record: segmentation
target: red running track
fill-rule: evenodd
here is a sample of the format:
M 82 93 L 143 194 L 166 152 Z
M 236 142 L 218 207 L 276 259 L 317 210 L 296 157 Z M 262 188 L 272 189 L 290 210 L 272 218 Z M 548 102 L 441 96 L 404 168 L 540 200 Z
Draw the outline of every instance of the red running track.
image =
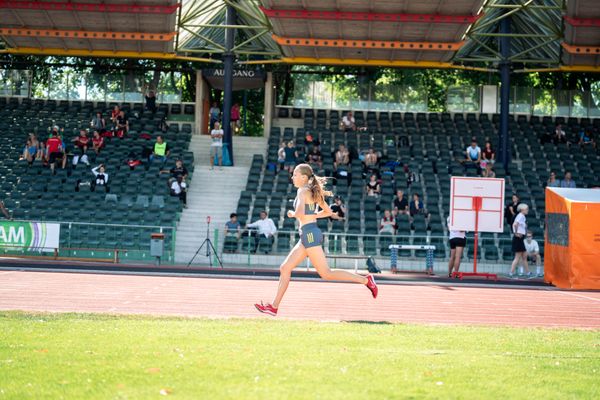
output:
M 379 284 L 379 297 L 373 300 L 369 291 L 361 285 L 318 281 L 292 281 L 277 318 L 326 321 L 379 321 L 438 324 L 462 324 L 594 328 L 600 328 L 600 292 L 562 291 L 550 288 L 529 288 L 475 287 L 458 284 L 450 286 L 426 284 Z M 122 314 L 141 314 L 225 318 L 233 317 L 248 318 L 272 318 L 256 312 L 252 304 L 258 300 L 270 301 L 277 288 L 277 281 L 273 280 L 117 275 L 100 274 L 0 271 L 0 309 L 57 312 L 88 312 Z

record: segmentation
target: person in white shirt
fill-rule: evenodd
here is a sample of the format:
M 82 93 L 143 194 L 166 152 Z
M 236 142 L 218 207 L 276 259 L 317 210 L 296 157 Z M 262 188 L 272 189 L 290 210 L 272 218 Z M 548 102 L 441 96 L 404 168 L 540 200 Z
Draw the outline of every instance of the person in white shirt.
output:
M 526 238 L 524 243 L 526 250 L 527 254 L 527 258 L 536 264 L 536 275 L 539 277 L 543 276 L 541 264 L 541 259 L 539 246 L 537 242 L 533 237 L 533 234 L 531 230 L 527 230 Z
M 355 119 L 354 119 L 352 111 L 349 111 L 342 119 L 342 126 L 344 131 L 355 131 L 356 129 Z
M 451 251 L 448 266 L 448 276 L 451 277 L 455 274 L 458 273 L 463 254 L 464 249 L 466 246 L 466 235 L 465 231 L 457 231 L 449 230 L 449 242 Z M 450 218 L 448 215 L 447 221 L 448 227 L 450 224 Z
M 255 243 L 253 252 L 255 253 L 258 247 L 259 243 L 258 239 L 262 236 L 266 237 L 272 246 L 274 239 L 274 234 L 278 231 L 272 219 L 267 217 L 266 211 L 260 211 L 260 218 L 258 221 L 248 224 L 246 228 L 255 228 L 257 229 L 251 233 L 255 238 Z M 264 253 L 269 253 L 266 249 Z
M 481 148 L 477 144 L 476 138 L 473 138 L 470 146 L 466 148 L 465 154 L 466 152 L 466 158 L 463 163 L 463 166 L 465 170 L 465 175 L 468 168 L 474 168 L 478 171 L 480 170 L 481 158 Z
M 509 277 L 513 277 L 515 269 L 519 263 L 522 263 L 528 276 L 531 276 L 528 266 L 527 253 L 526 248 L 524 243 L 527 230 L 526 215 L 528 214 L 529 208 L 526 204 L 522 203 L 517 206 L 518 213 L 516 216 L 512 224 L 513 239 L 512 240 L 512 250 L 514 254 L 514 259 L 511 266 Z
M 219 121 L 214 123 L 214 128 L 211 132 L 211 137 L 212 141 L 210 147 L 210 170 L 214 169 L 214 157 L 218 155 L 218 164 L 221 170 L 222 168 L 222 151 L 224 131 L 221 129 Z
M 170 186 L 170 192 L 171 196 L 178 197 L 183 204 L 183 208 L 187 208 L 187 185 L 184 180 L 182 175 L 173 180 Z

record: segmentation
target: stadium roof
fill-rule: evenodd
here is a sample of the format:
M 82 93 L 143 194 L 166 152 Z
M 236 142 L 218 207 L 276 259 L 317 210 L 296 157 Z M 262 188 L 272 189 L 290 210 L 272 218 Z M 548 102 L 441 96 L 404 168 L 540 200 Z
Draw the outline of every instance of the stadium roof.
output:
M 225 49 L 225 30 L 232 27 L 237 28 L 234 50 L 240 63 L 271 63 L 415 67 L 438 68 L 467 68 L 494 71 L 500 62 L 510 61 L 516 71 L 543 70 L 565 70 L 600 71 L 600 7 L 597 0 L 323 0 L 316 1 L 300 0 L 111 0 L 100 2 L 85 0 L 44 0 L 40 1 L 0 0 L 0 36 L 4 42 L 6 53 L 106 57 L 168 58 L 220 63 Z M 511 52 L 507 60 L 501 55 L 499 41 L 502 36 L 511 36 Z M 226 26 L 226 9 L 228 5 L 236 10 L 235 25 Z M 499 33 L 499 25 L 504 18 L 510 18 L 510 32 Z

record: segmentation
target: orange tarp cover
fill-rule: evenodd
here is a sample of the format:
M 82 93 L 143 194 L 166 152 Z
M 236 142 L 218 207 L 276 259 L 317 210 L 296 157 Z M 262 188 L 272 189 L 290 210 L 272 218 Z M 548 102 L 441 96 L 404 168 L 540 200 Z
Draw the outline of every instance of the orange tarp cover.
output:
M 586 289 L 600 289 L 600 190 L 591 189 L 546 188 L 546 222 L 544 268 L 546 282 L 561 288 Z

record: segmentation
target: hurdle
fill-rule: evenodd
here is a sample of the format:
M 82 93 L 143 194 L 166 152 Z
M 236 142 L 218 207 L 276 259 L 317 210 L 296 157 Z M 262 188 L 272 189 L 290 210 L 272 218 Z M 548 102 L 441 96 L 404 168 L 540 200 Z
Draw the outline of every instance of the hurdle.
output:
M 434 252 L 436 249 L 436 245 L 409 245 L 393 244 L 389 246 L 390 252 L 390 260 L 391 270 L 393 273 L 397 272 L 398 250 L 426 250 L 426 267 L 425 272 L 429 274 L 433 274 L 433 268 Z

